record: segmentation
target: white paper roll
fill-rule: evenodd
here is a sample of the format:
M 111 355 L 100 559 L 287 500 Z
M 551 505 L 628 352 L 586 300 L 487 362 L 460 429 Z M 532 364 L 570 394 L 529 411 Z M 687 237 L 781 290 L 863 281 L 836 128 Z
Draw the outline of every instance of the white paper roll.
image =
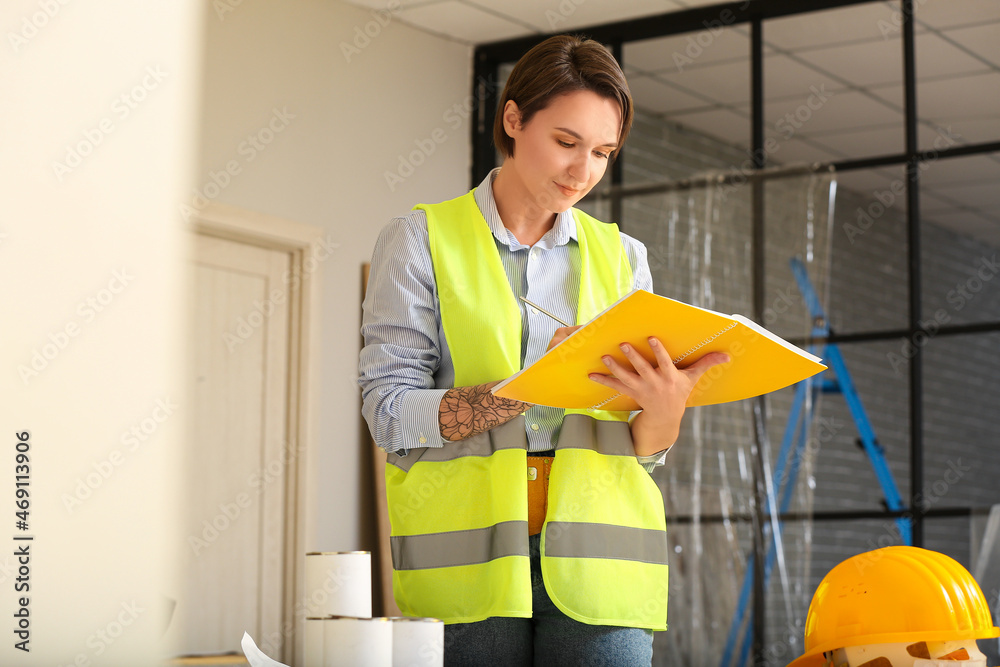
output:
M 391 622 L 386 618 L 359 618 L 336 617 L 323 620 L 324 651 L 323 667 L 392 667 L 392 644 L 393 635 Z
M 305 598 L 309 616 L 333 616 L 372 617 L 372 605 L 371 553 L 366 551 L 356 552 L 312 552 L 306 554 L 305 573 Z
M 324 655 L 323 656 L 324 646 L 323 642 L 324 636 L 324 619 L 320 617 L 307 617 L 305 625 L 304 644 L 304 667 L 324 667 L 323 663 Z
M 392 617 L 393 639 L 393 654 L 392 663 L 393 667 L 442 667 L 444 648 L 444 623 L 437 619 L 427 618 Z

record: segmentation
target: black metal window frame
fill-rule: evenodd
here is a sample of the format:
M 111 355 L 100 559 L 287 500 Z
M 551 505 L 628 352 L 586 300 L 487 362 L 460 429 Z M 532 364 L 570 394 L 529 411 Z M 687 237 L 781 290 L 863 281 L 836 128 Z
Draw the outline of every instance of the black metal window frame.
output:
M 763 32 L 766 20 L 879 2 L 883 0 L 740 0 L 572 30 L 606 44 L 621 63 L 624 43 L 702 30 L 721 15 L 727 16 L 727 27 L 748 23 L 751 28 L 750 66 L 752 98 L 751 174 L 742 174 L 752 185 L 752 252 L 753 304 L 755 320 L 763 322 L 765 261 L 764 182 L 783 175 L 767 171 L 764 126 Z M 825 342 L 855 343 L 914 337 L 927 332 L 922 328 L 920 178 L 922 162 L 1000 152 L 1000 140 L 939 150 L 920 151 L 918 143 L 917 89 L 913 0 L 899 0 L 902 17 L 905 152 L 826 164 L 840 172 L 901 165 L 906 171 L 906 224 L 908 288 L 907 327 L 903 329 L 864 331 L 843 335 L 831 334 Z M 910 497 L 906 511 L 820 511 L 809 514 L 787 513 L 777 517 L 783 521 L 820 521 L 907 518 L 912 525 L 913 545 L 924 545 L 924 518 L 962 517 L 980 513 L 984 508 L 964 507 L 927 508 L 920 501 L 924 492 L 923 411 L 923 355 L 921 346 L 915 346 L 909 367 Z M 474 53 L 471 188 L 476 186 L 497 163 L 492 139 L 494 115 L 501 92 L 496 85 L 501 65 L 515 62 L 527 50 L 550 35 L 544 34 L 478 45 Z M 760 440 L 763 436 L 763 398 L 754 403 L 757 440 L 752 450 L 755 506 L 750 513 L 725 517 L 709 515 L 673 517 L 672 524 L 742 520 L 752 524 L 755 569 L 753 603 L 754 619 L 764 619 L 763 560 L 765 546 L 763 528 L 770 518 L 766 509 Z M 627 147 L 612 166 L 610 196 L 612 219 L 621 222 L 622 202 L 625 197 L 675 189 L 678 184 L 646 185 L 631 188 L 623 185 L 623 161 L 628 159 Z M 938 336 L 1000 332 L 1000 320 L 959 325 L 942 325 L 933 335 Z M 762 655 L 764 644 L 764 623 L 754 622 L 753 655 Z M 801 345 L 822 339 L 792 341 Z

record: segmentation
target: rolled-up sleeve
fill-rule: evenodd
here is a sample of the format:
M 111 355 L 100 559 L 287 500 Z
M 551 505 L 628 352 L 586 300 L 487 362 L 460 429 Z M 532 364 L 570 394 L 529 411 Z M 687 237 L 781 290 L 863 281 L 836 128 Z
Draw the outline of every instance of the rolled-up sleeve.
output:
M 633 272 L 633 289 L 640 289 L 648 291 L 653 291 L 653 286 L 651 272 L 648 263 L 647 251 L 644 245 L 640 242 L 624 233 L 621 233 L 622 242 L 629 262 Z
M 374 249 L 363 311 L 362 332 L 364 343 L 359 362 L 359 378 L 363 399 L 362 411 L 376 444 L 387 451 L 443 445 L 439 427 L 439 404 L 446 389 L 435 389 L 435 375 L 439 369 L 441 356 L 435 285 L 430 257 L 425 215 L 419 211 L 400 218 L 395 218 L 382 230 Z

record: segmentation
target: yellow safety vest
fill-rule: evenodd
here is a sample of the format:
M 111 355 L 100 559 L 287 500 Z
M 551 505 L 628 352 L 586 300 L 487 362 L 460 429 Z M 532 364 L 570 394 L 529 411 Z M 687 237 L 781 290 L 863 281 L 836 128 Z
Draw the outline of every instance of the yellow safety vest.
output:
M 386 479 L 391 529 L 394 596 L 405 615 L 439 618 L 446 623 L 476 622 L 491 617 L 532 617 L 528 548 L 525 420 L 520 416 L 485 433 L 439 447 L 411 449 L 406 456 L 388 455 Z M 554 604 L 569 617 L 590 624 L 666 630 L 668 572 L 665 519 L 661 491 L 636 459 L 625 412 L 568 411 L 560 431 L 550 476 L 547 512 L 541 539 L 541 566 L 546 589 Z M 471 194 L 423 208 L 427 216 L 431 254 L 445 335 L 455 368 L 455 386 L 471 386 L 505 378 L 520 369 L 521 317 L 489 228 Z M 576 322 L 584 323 L 632 289 L 633 277 L 616 225 L 602 223 L 574 208 L 582 270 Z

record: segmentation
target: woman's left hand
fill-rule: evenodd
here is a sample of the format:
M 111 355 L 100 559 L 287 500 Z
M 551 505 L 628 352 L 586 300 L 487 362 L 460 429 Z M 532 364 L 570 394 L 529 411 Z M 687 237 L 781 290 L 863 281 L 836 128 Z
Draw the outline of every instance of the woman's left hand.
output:
M 550 350 L 581 328 L 582 328 L 582 325 L 578 325 L 574 326 L 561 327 L 556 329 L 553 336 L 548 345 L 547 350 Z
M 686 368 L 680 369 L 673 364 L 670 354 L 657 338 L 650 337 L 649 342 L 655 358 L 655 364 L 651 364 L 631 344 L 623 343 L 621 348 L 631 367 L 621 364 L 610 356 L 602 357 L 611 375 L 595 373 L 590 374 L 590 379 L 631 398 L 638 403 L 643 411 L 631 422 L 633 441 L 637 456 L 649 456 L 670 447 L 677 438 L 688 397 L 701 376 L 713 366 L 730 361 L 729 355 L 721 352 L 713 352 L 702 357 Z

